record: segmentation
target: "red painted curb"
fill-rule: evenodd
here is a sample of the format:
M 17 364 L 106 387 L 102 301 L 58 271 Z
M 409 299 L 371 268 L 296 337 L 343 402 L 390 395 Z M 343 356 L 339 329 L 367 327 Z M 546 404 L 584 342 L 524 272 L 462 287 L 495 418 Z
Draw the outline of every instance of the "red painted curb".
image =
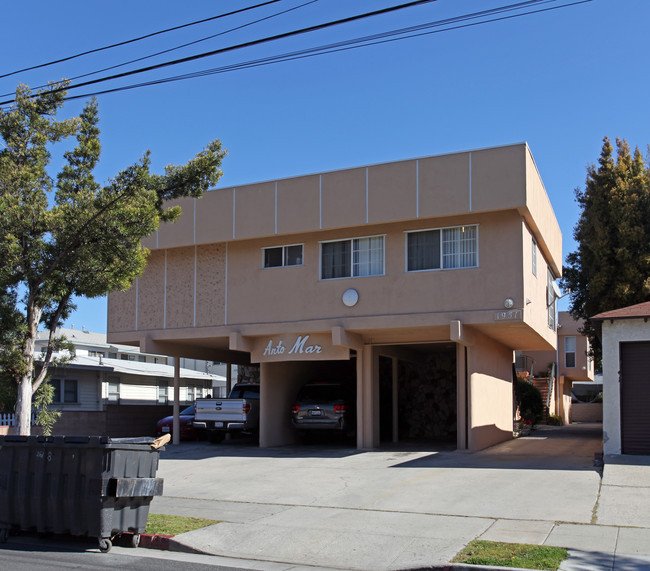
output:
M 140 539 L 139 547 L 151 548 L 155 549 L 166 550 L 170 550 L 170 539 L 175 536 L 165 535 L 141 534 Z

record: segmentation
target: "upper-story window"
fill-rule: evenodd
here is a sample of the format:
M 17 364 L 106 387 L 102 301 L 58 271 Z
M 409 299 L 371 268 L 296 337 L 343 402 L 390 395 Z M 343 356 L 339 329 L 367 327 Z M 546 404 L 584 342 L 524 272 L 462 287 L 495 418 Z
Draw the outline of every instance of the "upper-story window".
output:
M 303 265 L 303 244 L 293 245 L 264 248 L 263 251 L 263 267 L 267 268 L 293 266 Z
M 478 266 L 478 229 L 477 225 L 407 232 L 407 271 L 416 271 L 446 269 L 470 268 Z
M 532 272 L 534 276 L 537 276 L 537 245 L 536 241 L 533 237 L 532 240 Z
M 576 368 L 576 336 L 568 336 L 564 338 L 565 360 L 565 368 Z
M 321 279 L 329 279 L 384 275 L 384 235 L 335 241 L 321 243 Z
M 547 300 L 548 322 L 549 329 L 556 330 L 556 310 L 557 298 L 558 296 L 556 291 L 557 287 L 555 283 L 555 278 L 550 268 L 548 268 L 547 275 Z

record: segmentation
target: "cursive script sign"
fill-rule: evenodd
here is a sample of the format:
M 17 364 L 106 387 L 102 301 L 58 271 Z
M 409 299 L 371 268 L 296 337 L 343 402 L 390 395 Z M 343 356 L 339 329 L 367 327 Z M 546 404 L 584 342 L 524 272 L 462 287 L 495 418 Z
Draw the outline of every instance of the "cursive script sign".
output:
M 345 347 L 332 345 L 331 335 L 322 333 L 312 334 L 286 335 L 262 338 L 257 338 L 254 343 L 254 349 L 251 353 L 251 362 L 287 361 L 298 360 L 334 360 L 349 359 L 349 349 Z

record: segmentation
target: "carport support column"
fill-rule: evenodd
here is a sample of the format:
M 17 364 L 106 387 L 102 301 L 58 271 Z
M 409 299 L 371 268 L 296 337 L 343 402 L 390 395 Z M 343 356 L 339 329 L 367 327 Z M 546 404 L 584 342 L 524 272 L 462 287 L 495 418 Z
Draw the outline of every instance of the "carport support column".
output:
M 466 450 L 469 446 L 468 424 L 469 408 L 469 383 L 468 362 L 468 347 L 460 343 L 456 343 L 457 399 L 457 448 L 460 450 Z
M 177 446 L 180 442 L 180 368 L 180 356 L 175 355 L 174 358 L 174 390 L 173 413 L 173 419 L 172 434 L 173 438 L 172 443 Z
M 379 446 L 379 420 L 378 416 L 379 404 L 378 354 L 371 345 L 364 345 L 362 349 L 357 350 L 357 449 L 371 449 Z

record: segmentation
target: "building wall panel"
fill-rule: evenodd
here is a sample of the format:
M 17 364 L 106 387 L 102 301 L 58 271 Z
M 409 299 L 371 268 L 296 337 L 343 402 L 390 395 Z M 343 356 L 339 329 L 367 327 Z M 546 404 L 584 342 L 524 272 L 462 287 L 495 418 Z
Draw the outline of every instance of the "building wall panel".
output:
M 196 299 L 196 327 L 216 325 L 223 325 L 225 321 L 226 277 L 226 244 L 210 244 L 197 247 Z
M 366 204 L 366 168 L 356 168 L 348 170 L 323 173 L 321 180 L 321 220 L 323 229 L 339 228 L 343 227 L 365 225 L 367 217 Z
M 162 329 L 164 322 L 165 271 L 165 252 L 161 250 L 151 252 L 147 261 L 147 266 L 143 274 L 138 280 L 137 329 L 141 330 Z
M 419 159 L 418 164 L 418 176 L 419 218 L 445 216 L 470 212 L 470 153 L 460 153 L 445 156 Z
M 165 315 L 165 328 L 191 327 L 194 323 L 195 272 L 195 247 L 178 248 L 167 250 L 167 255 Z
M 137 278 L 133 286 L 124 292 L 120 291 L 113 291 L 108 295 L 107 316 L 107 326 L 109 331 L 134 331 L 136 328 L 136 316 Z

